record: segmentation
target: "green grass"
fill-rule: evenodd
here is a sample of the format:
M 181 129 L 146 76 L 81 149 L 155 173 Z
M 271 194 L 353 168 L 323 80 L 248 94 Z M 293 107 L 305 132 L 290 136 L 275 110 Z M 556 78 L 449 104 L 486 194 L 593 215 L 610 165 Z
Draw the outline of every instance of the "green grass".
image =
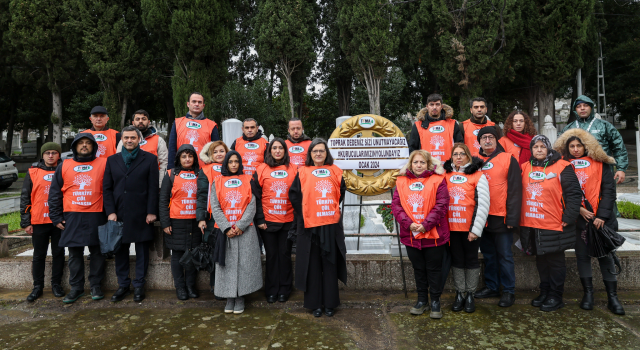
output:
M 26 172 L 24 173 L 18 173 L 18 178 L 25 178 L 26 174 Z
M 7 223 L 9 224 L 8 228 L 9 232 L 17 230 L 21 228 L 20 225 L 20 213 L 18 212 L 14 212 L 12 213 L 11 213 L 0 216 L 0 223 Z
M 15 197 L 20 196 L 20 194 L 19 193 L 16 193 L 12 194 L 0 194 L 0 199 L 4 198 Z
M 365 223 L 365 219 L 364 215 L 361 214 L 360 217 L 360 228 L 364 227 Z
M 618 210 L 623 218 L 634 219 L 640 219 L 640 205 L 638 205 L 628 201 L 618 201 L 617 204 Z

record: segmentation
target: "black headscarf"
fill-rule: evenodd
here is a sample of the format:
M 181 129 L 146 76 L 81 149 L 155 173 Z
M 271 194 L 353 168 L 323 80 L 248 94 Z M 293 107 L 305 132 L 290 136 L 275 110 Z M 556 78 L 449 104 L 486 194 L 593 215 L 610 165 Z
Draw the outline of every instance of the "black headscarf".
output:
M 178 148 L 174 161 L 174 167 L 176 174 L 185 169 L 181 166 L 180 159 L 182 153 L 187 152 L 191 154 L 194 158 L 194 162 L 192 166 L 188 171 L 194 171 L 197 175 L 199 171 L 199 163 L 197 154 L 194 147 L 189 144 L 184 144 Z
M 538 142 L 542 142 L 547 149 L 547 155 L 544 160 L 539 160 L 535 158 L 532 150 L 532 155 L 530 160 L 533 166 L 544 166 L 551 165 L 561 159 L 561 155 L 553 149 L 549 139 L 543 135 L 537 135 L 532 138 L 530 145 L 530 149 L 533 150 L 533 146 Z
M 243 168 L 241 155 L 236 151 L 234 150 L 229 150 L 231 151 L 227 152 L 223 161 L 221 168 L 221 172 L 222 176 L 229 176 L 242 175 L 243 173 Z M 228 163 L 230 158 L 233 154 L 237 156 L 240 163 L 239 167 L 236 173 L 231 173 L 231 172 L 228 167 Z

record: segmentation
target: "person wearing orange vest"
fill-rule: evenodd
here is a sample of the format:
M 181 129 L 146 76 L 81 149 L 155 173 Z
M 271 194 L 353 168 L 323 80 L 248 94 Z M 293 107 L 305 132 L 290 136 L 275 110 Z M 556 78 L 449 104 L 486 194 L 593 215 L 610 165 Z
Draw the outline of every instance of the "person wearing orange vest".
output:
M 288 133 L 286 143 L 291 163 L 299 167 L 304 165 L 311 142 L 311 138 L 304 134 L 303 124 L 301 120 L 297 118 L 291 118 L 288 123 Z
M 191 144 L 198 154 L 204 145 L 209 142 L 219 140 L 219 130 L 217 124 L 212 120 L 206 118 L 203 112 L 205 105 L 203 95 L 198 92 L 194 92 L 189 95 L 187 105 L 189 112 L 183 117 L 175 119 L 169 135 L 168 150 L 168 160 L 175 159 L 176 151 L 184 144 Z M 170 161 L 166 167 L 170 170 L 174 166 Z M 199 159 L 199 166 L 201 167 L 205 164 Z
M 289 199 L 294 208 L 295 232 L 291 233 L 296 242 L 295 288 L 304 292 L 304 307 L 312 310 L 314 317 L 321 317 L 324 309 L 325 316 L 332 317 L 335 313 L 335 308 L 340 305 L 338 280 L 347 283 L 346 248 L 340 208 L 346 189 L 342 170 L 334 164 L 325 140 L 317 138 L 311 142 L 304 167 L 300 167 L 296 176 L 289 190 Z
M 64 303 L 73 303 L 84 294 L 85 277 L 84 258 L 84 251 L 87 246 L 91 256 L 88 278 L 90 283 L 92 300 L 104 299 L 104 295 L 101 289 L 101 284 L 104 278 L 105 264 L 105 256 L 101 254 L 98 227 L 106 223 L 106 217 L 103 206 L 103 179 L 107 159 L 97 157 L 98 145 L 91 133 L 78 133 L 71 144 L 73 158 L 64 160 L 55 171 L 51 184 L 48 198 L 49 210 L 49 216 L 53 224 L 62 231 L 59 246 L 68 248 L 69 254 L 68 262 L 70 291 L 63 300 Z
M 251 185 L 251 177 L 243 173 L 241 155 L 235 151 L 229 151 L 225 156 L 221 170 L 222 176 L 212 186 L 210 199 L 212 215 L 221 233 L 218 237 L 213 257 L 215 264 L 215 279 L 214 294 L 227 299 L 224 313 L 242 314 L 245 308 L 244 296 L 263 288 L 261 255 L 257 233 L 253 223 L 256 210 L 256 199 L 252 192 Z
M 442 96 L 438 94 L 430 94 L 427 99 L 427 106 L 420 111 L 417 116 L 417 120 L 412 127 L 408 146 L 410 152 L 421 149 L 427 151 L 436 159 L 443 161 L 450 155 L 452 147 L 454 143 L 464 143 L 464 136 L 457 121 L 453 119 L 453 110 L 450 106 L 443 104 Z
M 578 180 L 585 194 L 587 200 L 593 208 L 595 212 L 588 211 L 583 204 L 580 209 L 580 216 L 577 221 L 575 252 L 578 270 L 584 293 L 580 306 L 583 310 L 593 310 L 594 304 L 591 258 L 587 252 L 587 246 L 581 232 L 586 228 L 587 221 L 594 220 L 594 225 L 599 228 L 605 225 L 613 230 L 618 231 L 618 222 L 613 208 L 616 204 L 615 178 L 610 166 L 616 163 L 614 158 L 607 155 L 595 137 L 583 129 L 575 128 L 567 131 L 558 137 L 554 145 L 554 149 L 562 154 L 564 159 L 573 164 Z M 609 310 L 618 315 L 624 315 L 625 311 L 617 296 L 617 278 L 613 255 L 608 255 L 597 259 L 607 293 Z
M 506 152 L 512 154 L 518 161 L 521 164 L 528 162 L 531 156 L 531 152 L 529 146 L 531 140 L 537 133 L 534 125 L 529 116 L 524 112 L 520 110 L 515 110 L 509 114 L 504 125 L 504 136 L 499 139 L 499 142 L 505 151 Z
M 91 111 L 90 119 L 92 124 L 92 127 L 81 132 L 84 133 L 91 133 L 98 145 L 96 156 L 104 159 L 116 153 L 116 147 L 120 141 L 120 133 L 115 130 L 108 128 L 107 124 L 109 120 L 108 114 L 106 108 L 99 106 L 95 106 Z
M 202 235 L 196 221 L 197 187 L 197 178 L 199 171 L 198 157 L 193 145 L 185 144 L 179 148 L 174 160 L 173 168 L 168 170 L 163 180 L 159 198 L 159 214 L 161 226 L 165 234 L 165 246 L 171 250 L 171 269 L 178 300 L 186 300 L 190 298 L 199 298 L 197 287 L 197 270 L 190 264 L 184 267 L 180 264 L 180 260 L 187 251 L 199 245 L 202 240 Z
M 141 109 L 134 112 L 131 124 L 136 127 L 142 134 L 143 139 L 139 144 L 141 149 L 147 152 L 154 154 L 158 159 L 159 181 L 159 187 L 161 186 L 163 178 L 167 168 L 168 160 L 168 150 L 165 140 L 157 134 L 155 127 L 151 126 L 150 118 L 147 111 Z M 117 146 L 117 151 L 118 153 L 122 151 L 122 141 L 120 141 Z
M 479 157 L 485 161 L 482 171 L 489 183 L 489 188 L 491 193 L 489 215 L 480 242 L 480 249 L 484 258 L 485 267 L 483 273 L 486 287 L 473 294 L 475 298 L 501 297 L 498 306 L 505 307 L 511 307 L 515 301 L 515 266 L 511 247 L 513 243 L 513 229 L 519 226 L 521 209 L 522 191 L 521 171 L 517 160 L 511 154 L 506 153 L 498 141 L 498 132 L 496 126 L 488 126 L 481 129 L 478 134 L 477 139 L 481 146 Z M 499 292 L 500 285 L 503 285 L 502 297 Z
M 53 225 L 49 216 L 48 196 L 52 179 L 55 171 L 60 162 L 61 148 L 57 143 L 49 142 L 42 145 L 40 161 L 29 169 L 25 176 L 21 193 L 20 204 L 21 227 L 25 229 L 26 233 L 32 236 L 33 251 L 32 274 L 34 288 L 27 298 L 27 301 L 32 302 L 42 296 L 45 282 L 45 268 L 49 241 L 51 239 L 52 261 L 51 285 L 54 296 L 62 298 L 65 294 L 61 284 L 64 267 L 64 249 L 58 246 L 61 234 L 61 230 Z
M 223 141 L 213 141 L 205 145 L 200 153 L 200 159 L 205 164 L 200 170 L 197 181 L 198 189 L 197 195 L 196 218 L 199 227 L 204 236 L 203 238 L 210 246 L 215 248 L 217 238 L 221 233 L 219 229 L 215 227 L 215 221 L 211 213 L 210 199 L 211 188 L 218 179 L 222 176 L 221 169 L 225 157 L 229 149 Z M 210 292 L 214 293 L 215 273 L 215 269 L 210 274 Z M 224 298 L 214 296 L 218 300 L 224 300 Z
M 554 311 L 564 306 L 563 300 L 564 282 L 566 277 L 565 250 L 574 248 L 576 240 L 575 234 L 582 196 L 582 191 L 572 164 L 562 159 L 561 155 L 552 149 L 549 139 L 543 135 L 536 135 L 530 143 L 532 155 L 530 162 L 521 164 L 523 193 L 520 226 L 520 233 L 522 248 L 526 253 L 536 255 L 536 264 L 540 279 L 540 295 L 531 302 L 532 306 L 539 307 L 541 311 Z
M 255 172 L 258 166 L 264 162 L 264 158 L 268 142 L 263 136 L 262 131 L 260 131 L 256 119 L 248 118 L 243 121 L 243 135 L 235 140 L 229 149 L 236 151 L 241 155 L 243 162 L 243 167 L 245 174 L 252 176 Z
M 453 280 L 456 290 L 456 296 L 451 310 L 457 312 L 463 310 L 469 313 L 475 312 L 475 302 L 473 294 L 477 288 L 480 272 L 480 267 L 478 257 L 479 241 L 487 220 L 490 204 L 489 184 L 481 169 L 484 163 L 481 159 L 471 156 L 471 150 L 464 144 L 454 144 L 451 157 L 444 165 L 446 182 L 450 197 L 448 216 L 449 225 L 451 233 L 450 237 L 451 247 Z
M 436 319 L 442 318 L 440 299 L 443 288 L 443 262 L 445 253 L 450 237 L 450 232 L 447 215 L 450 198 L 441 162 L 424 150 L 416 150 L 410 154 L 408 162 L 399 172 L 392 201 L 392 212 L 400 228 L 400 234 L 401 243 L 405 245 L 408 256 L 413 266 L 418 294 L 418 301 L 410 310 L 411 315 L 419 315 L 431 308 L 430 317 Z M 427 300 L 431 294 L 431 303 Z
M 486 114 L 487 112 L 487 102 L 484 98 L 476 97 L 470 101 L 470 109 L 471 115 L 470 119 L 466 120 L 462 123 L 464 138 L 464 143 L 470 150 L 472 156 L 477 157 L 480 150 L 480 145 L 477 139 L 477 134 L 482 127 L 495 125 Z
M 290 162 L 290 158 L 285 141 L 280 138 L 274 138 L 268 145 L 264 163 L 259 166 L 252 179 L 252 191 L 256 198 L 256 213 L 254 221 L 260 230 L 266 253 L 266 263 L 265 292 L 268 303 L 287 301 L 291 292 L 293 275 L 291 259 L 292 241 L 288 239 L 288 233 L 291 228 L 294 218 L 293 209 L 288 194 L 297 172 L 297 166 Z

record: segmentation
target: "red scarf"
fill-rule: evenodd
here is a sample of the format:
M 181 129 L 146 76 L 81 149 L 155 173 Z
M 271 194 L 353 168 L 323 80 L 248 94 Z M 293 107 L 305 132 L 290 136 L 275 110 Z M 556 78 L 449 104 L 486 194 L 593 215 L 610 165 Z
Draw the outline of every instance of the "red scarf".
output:
M 516 144 L 521 147 L 521 151 L 519 157 L 519 164 L 525 163 L 529 161 L 531 157 L 530 147 L 530 143 L 533 137 L 527 134 L 523 134 L 518 132 L 513 129 L 512 128 L 506 136 L 512 141 Z

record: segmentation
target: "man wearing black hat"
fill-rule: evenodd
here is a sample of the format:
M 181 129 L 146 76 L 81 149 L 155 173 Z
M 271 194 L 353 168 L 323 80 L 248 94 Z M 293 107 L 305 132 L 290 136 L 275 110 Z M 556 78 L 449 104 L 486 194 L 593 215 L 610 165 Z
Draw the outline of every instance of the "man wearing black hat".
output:
M 104 159 L 116 153 L 116 147 L 120 141 L 120 133 L 107 127 L 109 119 L 107 111 L 103 106 L 95 106 L 91 111 L 90 119 L 92 123 L 92 128 L 82 131 L 82 133 L 88 133 L 92 134 L 97 144 L 96 156 Z
M 475 293 L 476 298 L 500 297 L 499 289 L 501 284 L 503 285 L 503 292 L 498 306 L 507 307 L 513 305 L 515 298 L 515 266 L 511 247 L 513 243 L 513 229 L 519 226 L 520 219 L 522 192 L 521 172 L 518 161 L 510 154 L 505 152 L 499 142 L 499 133 L 495 126 L 486 126 L 479 130 L 477 139 L 481 147 L 479 157 L 485 160 L 482 170 L 488 181 L 491 195 L 489 214 L 486 225 L 480 240 L 480 249 L 483 255 L 485 263 L 484 277 L 486 286 L 480 291 Z
M 106 218 L 103 207 L 103 179 L 107 160 L 96 156 L 98 145 L 91 133 L 78 133 L 71 145 L 74 158 L 64 160 L 54 173 L 48 199 L 51 222 L 62 231 L 59 246 L 68 248 L 69 252 L 68 266 L 71 291 L 63 300 L 64 303 L 73 303 L 84 294 L 85 275 L 84 264 L 84 250 L 87 246 L 91 254 L 89 279 L 91 290 L 92 299 L 97 300 L 105 298 L 101 288 L 101 283 L 104 277 L 105 257 L 101 254 L 98 233 L 98 227 L 106 223 Z
M 48 196 L 53 175 L 60 161 L 61 147 L 57 143 L 49 142 L 41 146 L 42 159 L 26 173 L 23 184 L 20 203 L 21 227 L 25 229 L 26 233 L 32 236 L 32 243 L 34 248 L 32 264 L 32 272 L 34 288 L 27 298 L 27 301 L 33 302 L 43 294 L 45 278 L 45 267 L 49 241 L 51 239 L 52 263 L 51 283 L 53 294 L 57 297 L 65 296 L 61 283 L 64 266 L 64 249 L 58 246 L 61 233 L 60 229 L 53 225 L 49 216 Z

